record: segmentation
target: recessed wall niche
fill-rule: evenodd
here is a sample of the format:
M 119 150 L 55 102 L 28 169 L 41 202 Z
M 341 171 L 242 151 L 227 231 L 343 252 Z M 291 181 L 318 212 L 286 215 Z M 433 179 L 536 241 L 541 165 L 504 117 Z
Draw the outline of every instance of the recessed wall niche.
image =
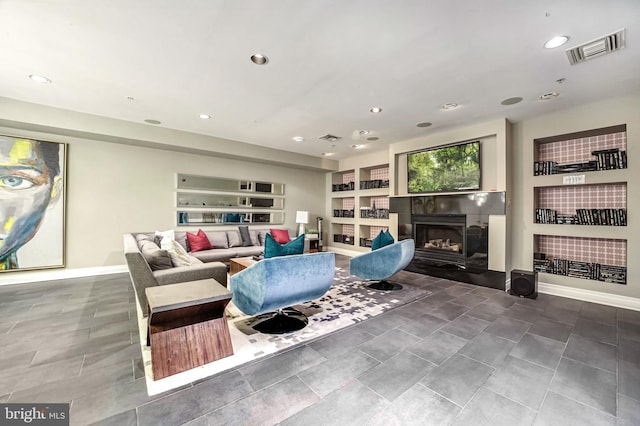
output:
M 264 224 L 284 224 L 284 184 L 262 181 L 252 181 L 183 174 L 177 174 L 176 188 L 177 226 L 225 225 L 242 223 L 249 224 L 255 223 Z

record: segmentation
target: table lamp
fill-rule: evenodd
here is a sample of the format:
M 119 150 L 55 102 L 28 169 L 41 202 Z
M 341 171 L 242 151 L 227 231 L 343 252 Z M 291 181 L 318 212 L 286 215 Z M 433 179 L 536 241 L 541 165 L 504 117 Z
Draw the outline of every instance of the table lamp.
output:
M 298 235 L 301 235 L 305 233 L 305 226 L 308 222 L 309 218 L 309 212 L 307 211 L 297 211 L 296 214 L 296 223 L 300 224 L 299 225 L 299 228 Z

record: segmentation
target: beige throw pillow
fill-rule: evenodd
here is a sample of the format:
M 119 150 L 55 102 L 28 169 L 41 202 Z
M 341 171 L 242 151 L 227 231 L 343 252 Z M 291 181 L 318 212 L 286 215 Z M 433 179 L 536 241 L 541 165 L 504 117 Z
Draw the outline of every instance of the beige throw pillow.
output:
M 164 238 L 163 241 L 162 248 L 166 250 L 170 257 L 174 267 L 185 266 L 192 266 L 192 259 L 186 251 L 177 241 Z

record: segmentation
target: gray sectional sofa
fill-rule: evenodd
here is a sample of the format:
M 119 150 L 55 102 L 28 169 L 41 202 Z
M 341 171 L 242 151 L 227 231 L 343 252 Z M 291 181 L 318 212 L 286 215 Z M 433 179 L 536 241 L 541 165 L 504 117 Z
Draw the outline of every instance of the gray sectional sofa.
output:
M 205 231 L 213 249 L 191 252 L 185 231 L 175 231 L 175 239 L 188 253 L 192 261 L 191 266 L 174 266 L 168 253 L 160 248 L 160 244 L 155 232 L 145 232 L 124 234 L 124 252 L 132 283 L 142 312 L 146 316 L 147 304 L 145 290 L 148 287 L 212 278 L 223 285 L 227 286 L 227 265 L 231 258 L 259 255 L 263 253 L 265 237 L 269 229 L 249 229 L 249 239 L 243 240 L 239 230 Z M 295 239 L 295 231 L 288 230 L 290 237 Z M 308 251 L 308 242 L 305 242 L 305 251 Z

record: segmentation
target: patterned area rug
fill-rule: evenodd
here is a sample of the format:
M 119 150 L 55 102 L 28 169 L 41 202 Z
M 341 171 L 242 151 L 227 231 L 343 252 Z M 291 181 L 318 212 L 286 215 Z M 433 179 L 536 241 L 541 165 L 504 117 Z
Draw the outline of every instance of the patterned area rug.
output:
M 333 284 L 329 291 L 319 299 L 293 307 L 308 316 L 309 324 L 303 329 L 294 333 L 282 335 L 272 335 L 257 333 L 251 328 L 254 318 L 246 316 L 231 303 L 227 307 L 227 315 L 234 352 L 232 356 L 159 380 L 153 380 L 150 349 L 146 344 L 146 319 L 139 314 L 141 342 L 148 391 L 149 395 L 155 395 L 225 371 L 243 364 L 310 341 L 340 329 L 353 325 L 429 294 L 426 290 L 404 283 L 402 290 L 390 292 L 374 290 L 366 287 L 367 282 L 350 275 L 344 269 L 336 268 Z

